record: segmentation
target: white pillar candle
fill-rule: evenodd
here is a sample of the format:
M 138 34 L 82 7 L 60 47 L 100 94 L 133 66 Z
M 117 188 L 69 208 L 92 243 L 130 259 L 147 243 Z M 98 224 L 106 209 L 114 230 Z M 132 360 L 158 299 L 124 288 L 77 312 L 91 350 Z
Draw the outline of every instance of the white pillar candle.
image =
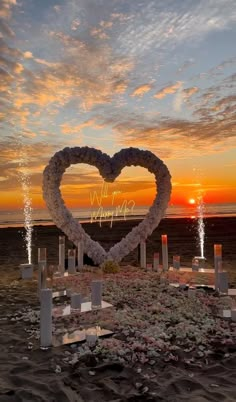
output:
M 218 272 L 218 284 L 219 290 L 221 293 L 225 293 L 228 294 L 228 273 L 224 271 L 220 272 Z
M 158 271 L 159 269 L 159 253 L 154 253 L 153 258 L 153 269 L 154 271 Z
M 71 294 L 71 307 L 72 309 L 76 309 L 81 310 L 81 295 L 79 294 Z
M 180 268 L 180 256 L 176 255 L 174 256 L 173 257 L 173 268 L 179 270 Z
M 68 252 L 68 272 L 69 274 L 73 274 L 76 273 L 75 266 L 75 260 L 76 250 L 74 249 L 69 249 Z
M 146 242 L 144 241 L 143 240 L 140 244 L 140 267 L 145 269 L 146 267 Z
M 219 287 L 218 278 L 218 273 L 220 269 L 221 271 L 222 261 L 222 245 L 220 244 L 215 244 L 214 247 L 214 260 L 215 278 L 215 288 L 217 291 Z
M 77 256 L 78 262 L 78 270 L 82 270 L 83 266 L 83 255 L 84 257 L 83 242 L 81 241 L 79 242 L 78 243 L 78 252 Z
M 91 296 L 91 301 L 92 309 L 101 308 L 102 302 L 102 287 L 103 283 L 102 280 L 93 280 L 91 284 L 92 291 Z
M 162 242 L 162 259 L 163 271 L 168 271 L 169 267 L 168 260 L 168 244 L 167 235 L 163 235 L 161 236 Z
M 24 279 L 32 279 L 33 275 L 33 264 L 20 264 L 21 278 Z
M 40 346 L 42 349 L 46 349 L 51 346 L 52 342 L 52 290 L 50 289 L 41 289 L 40 292 Z
M 64 274 L 65 270 L 65 236 L 59 236 L 59 270 L 62 275 Z

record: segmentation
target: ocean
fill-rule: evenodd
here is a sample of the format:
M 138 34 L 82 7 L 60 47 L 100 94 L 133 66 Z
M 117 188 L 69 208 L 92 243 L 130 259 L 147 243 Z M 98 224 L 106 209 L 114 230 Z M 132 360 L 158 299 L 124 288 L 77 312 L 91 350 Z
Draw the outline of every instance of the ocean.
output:
M 236 216 L 236 203 L 227 203 L 223 204 L 204 204 L 204 217 L 219 217 Z M 87 222 L 91 221 L 91 214 L 92 216 L 92 220 L 95 221 L 95 219 L 103 221 L 107 221 L 111 220 L 109 215 L 110 212 L 105 207 L 103 212 L 98 215 L 98 209 L 92 209 L 83 208 L 79 209 L 70 209 L 74 217 L 80 219 L 81 222 Z M 0 211 L 0 228 L 9 227 L 20 227 L 24 226 L 24 215 L 23 210 L 15 210 L 3 211 Z M 170 205 L 166 212 L 166 218 L 198 218 L 198 213 L 196 205 L 190 206 Z M 49 213 L 46 209 L 32 209 L 32 225 L 49 225 L 53 223 Z M 124 211 L 120 211 L 117 217 L 114 216 L 114 220 L 133 219 L 142 218 L 147 213 L 149 206 L 135 206 L 132 211 L 132 215 L 128 210 L 126 214 Z

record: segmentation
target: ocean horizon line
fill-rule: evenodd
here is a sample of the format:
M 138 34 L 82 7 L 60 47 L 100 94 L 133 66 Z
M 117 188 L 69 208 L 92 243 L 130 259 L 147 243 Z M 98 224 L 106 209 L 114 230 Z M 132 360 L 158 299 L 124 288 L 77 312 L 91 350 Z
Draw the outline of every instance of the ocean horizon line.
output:
M 145 206 L 137 206 L 133 212 L 125 214 L 124 213 L 116 214 L 113 216 L 106 216 L 107 213 L 112 211 L 108 208 L 104 208 L 104 216 L 98 214 L 98 208 L 71 208 L 70 210 L 76 219 L 78 219 L 81 223 L 100 222 L 110 222 L 112 217 L 113 222 L 117 221 L 141 219 L 147 214 L 149 207 Z M 222 204 L 204 204 L 204 218 L 215 217 L 231 217 L 236 216 L 236 203 L 226 203 Z M 182 206 L 170 205 L 167 209 L 164 218 L 171 219 L 176 218 L 181 218 L 198 219 L 198 213 L 196 205 L 186 207 Z M 15 211 L 0 211 L 0 228 L 9 227 L 24 227 L 24 217 L 23 210 L 17 210 Z M 53 225 L 54 223 L 49 213 L 46 209 L 32 209 L 31 224 L 32 226 L 43 225 Z

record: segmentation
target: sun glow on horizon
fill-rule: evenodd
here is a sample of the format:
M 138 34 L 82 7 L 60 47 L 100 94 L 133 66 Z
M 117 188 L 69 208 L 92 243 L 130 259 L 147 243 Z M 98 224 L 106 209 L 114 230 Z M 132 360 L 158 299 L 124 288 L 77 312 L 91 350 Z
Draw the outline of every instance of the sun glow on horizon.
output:
M 196 202 L 196 201 L 194 198 L 190 198 L 188 201 L 188 202 L 190 205 L 194 205 Z

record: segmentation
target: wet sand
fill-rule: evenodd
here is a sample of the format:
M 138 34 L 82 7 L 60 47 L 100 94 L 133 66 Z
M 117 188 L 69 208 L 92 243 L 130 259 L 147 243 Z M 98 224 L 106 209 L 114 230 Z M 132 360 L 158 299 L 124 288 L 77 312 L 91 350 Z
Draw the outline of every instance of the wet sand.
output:
M 163 219 L 158 227 L 147 240 L 147 254 L 148 262 L 151 262 L 153 252 L 161 251 L 161 234 L 168 234 L 168 242 L 170 263 L 172 255 L 180 255 L 183 265 L 189 265 L 193 256 L 198 255 L 200 252 L 196 220 L 183 218 L 181 219 Z M 214 244 L 222 244 L 223 250 L 223 259 L 226 264 L 235 265 L 236 261 L 236 217 L 230 217 L 220 218 L 207 218 L 204 220 L 205 224 L 205 235 L 204 254 L 210 264 L 213 264 L 213 248 Z M 0 266 L 7 263 L 15 264 L 24 263 L 27 259 L 23 238 L 25 233 L 24 228 L 6 228 L 0 230 Z M 97 240 L 107 249 L 108 249 L 130 231 L 139 221 L 132 220 L 113 222 L 113 226 L 111 229 L 109 223 L 104 222 L 101 227 L 97 224 L 84 223 L 83 226 L 93 239 Z M 35 226 L 33 231 L 32 250 L 33 262 L 37 263 L 37 247 L 48 247 L 48 258 L 50 263 L 56 263 L 58 260 L 58 236 L 62 234 L 60 230 L 54 226 Z M 137 263 L 138 254 L 137 249 L 124 259 L 124 263 Z M 73 247 L 71 243 L 67 241 L 67 248 Z

